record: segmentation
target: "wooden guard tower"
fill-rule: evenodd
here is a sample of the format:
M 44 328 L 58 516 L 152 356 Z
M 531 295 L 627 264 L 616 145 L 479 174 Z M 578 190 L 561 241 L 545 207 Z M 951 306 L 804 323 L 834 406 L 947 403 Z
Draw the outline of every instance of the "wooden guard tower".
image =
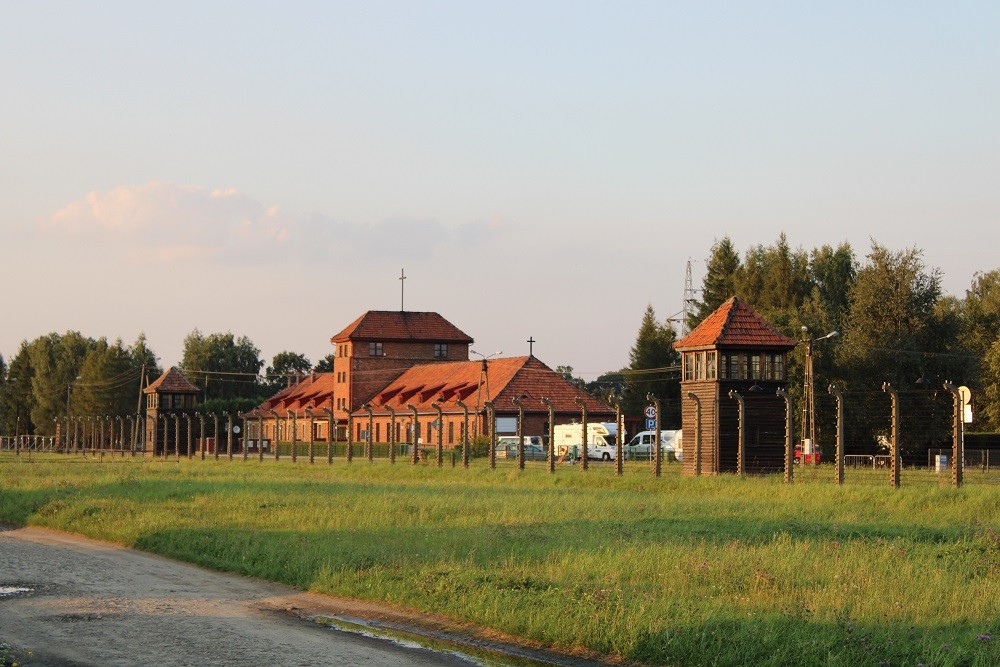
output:
M 164 373 L 144 390 L 146 397 L 146 411 L 145 440 L 143 451 L 157 455 L 177 452 L 178 444 L 181 453 L 187 454 L 187 447 L 190 440 L 188 430 L 195 422 L 197 400 L 200 390 L 188 381 L 177 369 L 172 367 Z
M 685 337 L 673 345 L 682 356 L 682 379 L 681 384 L 684 473 L 689 475 L 738 472 L 739 428 L 739 401 L 729 395 L 732 390 L 742 397 L 744 406 L 744 449 L 743 472 L 770 472 L 783 470 L 785 451 L 785 402 L 775 391 L 787 386 L 787 355 L 798 342 L 780 333 L 749 305 L 736 297 L 731 297 Z M 695 456 L 697 437 L 700 429 L 700 457 Z

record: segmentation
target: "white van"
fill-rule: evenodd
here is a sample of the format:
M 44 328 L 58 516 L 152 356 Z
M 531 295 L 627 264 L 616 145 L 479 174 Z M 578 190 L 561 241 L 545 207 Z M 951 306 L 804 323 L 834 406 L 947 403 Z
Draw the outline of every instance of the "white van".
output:
M 624 453 L 627 458 L 648 460 L 652 458 L 653 446 L 655 438 L 655 431 L 644 431 L 635 435 L 624 447 Z M 678 461 L 682 461 L 682 430 L 660 430 L 660 452 L 666 456 L 669 462 L 672 457 Z
M 497 447 L 511 445 L 516 448 L 518 443 L 518 439 L 516 435 L 512 436 L 498 436 L 497 441 Z M 524 435 L 522 438 L 525 445 L 536 445 L 544 449 L 543 437 L 535 435 L 535 436 Z

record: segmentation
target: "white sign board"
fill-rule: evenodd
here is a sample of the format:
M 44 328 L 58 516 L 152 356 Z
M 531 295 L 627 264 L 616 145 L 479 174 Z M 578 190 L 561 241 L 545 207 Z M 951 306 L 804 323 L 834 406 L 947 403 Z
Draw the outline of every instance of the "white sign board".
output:
M 655 406 L 647 406 L 644 411 L 644 413 L 647 419 L 656 419 L 656 410 Z

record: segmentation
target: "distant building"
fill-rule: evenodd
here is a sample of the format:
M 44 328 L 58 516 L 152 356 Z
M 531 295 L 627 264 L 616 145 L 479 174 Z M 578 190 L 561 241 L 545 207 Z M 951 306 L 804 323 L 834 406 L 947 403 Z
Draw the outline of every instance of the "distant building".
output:
M 775 390 L 787 387 L 787 354 L 797 345 L 797 341 L 779 332 L 749 305 L 733 296 L 706 318 L 684 338 L 673 344 L 682 357 L 681 400 L 685 474 L 695 474 L 696 460 L 700 459 L 700 469 L 703 475 L 737 471 L 739 421 L 738 404 L 728 393 L 733 390 L 743 397 L 746 409 L 745 449 L 744 472 L 766 472 L 783 469 L 785 452 L 785 404 Z M 696 434 L 700 427 L 700 457 L 695 456 Z M 700 400 L 701 416 L 699 423 L 697 405 Z
M 143 448 L 145 452 L 157 455 L 175 453 L 178 445 L 182 453 L 187 454 L 186 445 L 190 442 L 193 435 L 189 429 L 195 417 L 200 390 L 187 380 L 179 370 L 172 367 L 144 389 L 146 396 L 146 433 Z
M 416 437 L 427 446 L 438 442 L 439 433 L 444 448 L 460 445 L 465 425 L 463 402 L 469 414 L 469 436 L 487 433 L 485 403 L 493 401 L 499 433 L 516 433 L 518 409 L 511 399 L 520 397 L 524 411 L 524 435 L 547 435 L 549 411 L 540 399 L 545 396 L 552 403 L 556 423 L 579 421 L 581 413 L 578 397 L 586 403 L 589 421 L 612 421 L 615 411 L 603 401 L 593 398 L 533 356 L 470 361 L 469 348 L 473 339 L 435 312 L 369 311 L 331 338 L 336 353 L 332 373 L 311 374 L 273 396 L 246 415 L 249 440 L 291 441 L 293 423 L 296 441 L 325 441 L 330 437 L 329 424 L 334 423 L 334 440 L 365 441 L 370 426 L 374 442 L 413 442 L 412 425 L 415 408 L 420 431 Z M 395 422 L 395 438 L 389 434 Z

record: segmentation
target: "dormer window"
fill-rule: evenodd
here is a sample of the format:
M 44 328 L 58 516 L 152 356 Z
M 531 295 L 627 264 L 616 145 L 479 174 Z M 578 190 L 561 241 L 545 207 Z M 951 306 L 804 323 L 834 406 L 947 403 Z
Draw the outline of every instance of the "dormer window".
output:
M 434 343 L 434 358 L 447 358 L 448 354 L 448 345 L 443 343 Z
M 383 343 L 379 342 L 370 342 L 369 345 L 369 356 L 384 356 Z

